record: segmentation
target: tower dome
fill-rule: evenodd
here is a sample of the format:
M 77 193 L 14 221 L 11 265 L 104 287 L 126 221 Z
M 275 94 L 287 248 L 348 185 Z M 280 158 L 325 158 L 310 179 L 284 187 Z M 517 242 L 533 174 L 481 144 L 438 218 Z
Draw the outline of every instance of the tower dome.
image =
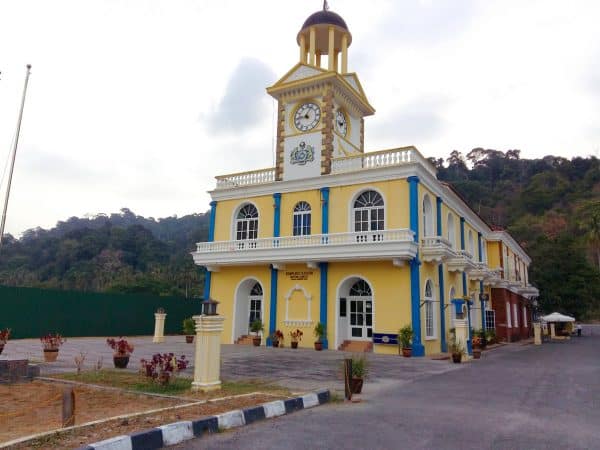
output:
M 339 71 L 343 73 L 347 73 L 347 48 L 351 43 L 352 37 L 345 21 L 340 15 L 328 9 L 326 0 L 323 5 L 323 9 L 312 14 L 306 19 L 297 36 L 297 42 L 300 47 L 300 61 L 307 64 L 320 67 L 321 65 L 321 56 L 325 54 L 328 58 L 328 70 L 332 70 Z M 338 67 L 338 57 L 341 52 L 341 67 Z

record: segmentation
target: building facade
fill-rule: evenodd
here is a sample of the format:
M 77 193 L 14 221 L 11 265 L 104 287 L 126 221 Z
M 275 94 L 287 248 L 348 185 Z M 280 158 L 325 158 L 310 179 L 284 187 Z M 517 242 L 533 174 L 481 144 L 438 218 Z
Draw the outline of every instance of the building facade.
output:
M 510 340 L 528 335 L 531 321 L 529 298 L 538 292 L 528 284 L 527 272 L 530 259 L 508 233 L 492 230 L 450 186 L 437 180 L 435 167 L 413 147 L 364 153 L 364 117 L 375 114 L 355 73 L 348 72 L 348 49 L 353 39 L 342 17 L 326 9 L 309 16 L 298 34 L 299 63 L 266 91 L 278 101 L 276 167 L 216 177 L 216 188 L 211 191 L 211 218 L 208 242 L 198 243 L 193 257 L 196 264 L 206 267 L 205 296 L 220 301 L 219 312 L 226 317 L 223 343 L 231 343 L 248 334 L 249 324 L 258 317 L 264 322 L 267 336 L 280 329 L 289 341 L 289 332 L 298 328 L 305 332 L 301 346 L 312 346 L 312 330 L 318 321 L 328 329 L 324 348 L 341 348 L 349 343 L 363 343 L 365 349 L 383 353 L 397 353 L 396 336 L 400 327 L 409 323 L 414 329 L 413 356 L 445 352 L 448 332 L 457 313 L 469 316 L 472 328 L 494 327 Z M 507 325 L 505 318 L 508 311 L 526 316 Z M 514 306 L 500 311 L 503 300 Z

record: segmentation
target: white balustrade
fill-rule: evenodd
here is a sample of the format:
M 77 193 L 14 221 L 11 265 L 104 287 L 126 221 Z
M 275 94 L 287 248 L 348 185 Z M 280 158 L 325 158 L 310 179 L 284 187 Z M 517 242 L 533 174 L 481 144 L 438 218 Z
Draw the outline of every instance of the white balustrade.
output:
M 444 247 L 451 248 L 451 245 L 448 239 L 444 238 L 440 236 L 430 236 L 422 238 L 422 246 L 425 247 Z
M 411 147 L 373 152 L 334 159 L 332 162 L 332 173 L 339 173 L 390 166 L 394 166 L 417 162 L 424 166 L 433 176 L 437 176 L 435 170 L 429 161 L 420 154 L 416 148 Z
M 217 189 L 225 189 L 258 184 L 270 183 L 275 181 L 275 168 L 268 168 L 266 169 L 258 170 L 234 174 L 220 176 L 216 177 L 217 185 Z
M 264 238 L 251 240 L 204 242 L 197 243 L 197 253 L 211 253 L 245 251 L 251 251 L 257 249 L 295 248 L 304 247 L 332 246 L 354 244 L 363 245 L 376 244 L 386 242 L 412 242 L 414 239 L 414 233 L 408 229 L 395 229 L 393 230 L 385 230 L 365 232 L 355 232 L 311 235 L 305 236 L 293 236 Z

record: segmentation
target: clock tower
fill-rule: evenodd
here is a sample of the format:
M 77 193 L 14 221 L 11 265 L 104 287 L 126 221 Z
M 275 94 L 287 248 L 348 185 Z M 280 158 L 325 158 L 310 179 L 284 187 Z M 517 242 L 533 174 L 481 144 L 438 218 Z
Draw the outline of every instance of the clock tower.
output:
M 317 177 L 331 173 L 332 159 L 364 153 L 364 117 L 375 113 L 366 97 L 356 74 L 348 71 L 348 48 L 353 40 L 344 19 L 326 8 L 326 1 L 322 10 L 310 15 L 301 28 L 297 36 L 299 48 L 299 62 L 278 81 L 266 91 L 278 101 L 276 160 L 276 181 Z

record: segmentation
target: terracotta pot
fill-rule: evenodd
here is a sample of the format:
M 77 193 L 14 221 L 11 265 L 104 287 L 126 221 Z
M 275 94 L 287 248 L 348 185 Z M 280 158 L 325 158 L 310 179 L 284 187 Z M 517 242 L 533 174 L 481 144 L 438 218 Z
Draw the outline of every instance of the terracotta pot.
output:
M 480 359 L 481 355 L 481 349 L 479 348 L 473 348 L 473 355 L 474 359 Z
M 189 343 L 193 343 L 194 337 L 194 335 L 187 335 L 185 336 L 186 342 L 186 343 L 191 344 Z
M 452 353 L 452 359 L 454 363 L 461 363 L 462 358 L 462 354 L 460 353 Z
M 352 377 L 350 385 L 351 391 L 354 394 L 360 394 L 362 390 L 363 384 L 363 378 L 361 377 Z
M 315 350 L 320 351 L 322 351 L 323 347 L 323 346 L 322 342 L 318 341 L 316 342 L 314 342 L 314 344 Z
M 272 342 L 272 346 L 276 348 L 279 347 L 279 341 L 273 340 Z
M 410 347 L 403 347 L 402 346 L 401 351 L 402 356 L 407 357 L 411 357 L 412 355 L 412 348 Z
M 260 346 L 261 344 L 261 338 L 260 336 L 257 336 L 253 337 L 253 345 L 256 346 Z
M 291 348 L 296 349 L 298 348 L 298 342 L 296 342 L 292 341 L 291 344 Z
M 130 356 L 117 356 L 113 355 L 113 360 L 115 368 L 119 368 L 123 369 L 127 367 L 129 360 Z
M 44 358 L 46 362 L 53 362 L 57 360 L 59 349 L 45 349 L 43 350 L 44 356 Z

